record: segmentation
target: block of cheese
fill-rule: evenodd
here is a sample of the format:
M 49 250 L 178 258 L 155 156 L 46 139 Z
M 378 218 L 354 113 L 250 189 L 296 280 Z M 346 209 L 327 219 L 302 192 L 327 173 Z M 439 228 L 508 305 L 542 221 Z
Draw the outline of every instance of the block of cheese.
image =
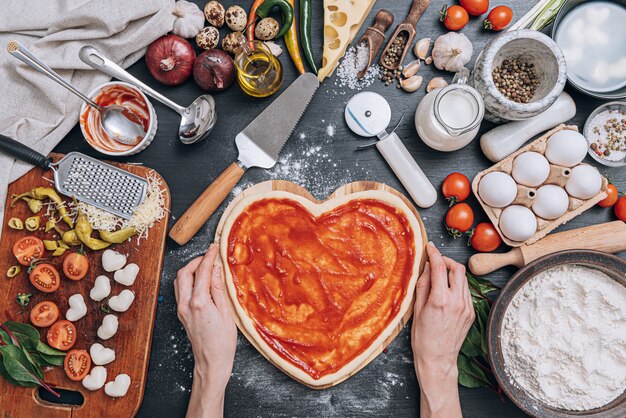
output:
M 324 0 L 324 34 L 323 57 L 322 67 L 318 72 L 318 78 L 321 81 L 332 74 L 337 66 L 339 61 L 344 55 L 348 47 L 355 37 L 366 19 L 376 0 Z

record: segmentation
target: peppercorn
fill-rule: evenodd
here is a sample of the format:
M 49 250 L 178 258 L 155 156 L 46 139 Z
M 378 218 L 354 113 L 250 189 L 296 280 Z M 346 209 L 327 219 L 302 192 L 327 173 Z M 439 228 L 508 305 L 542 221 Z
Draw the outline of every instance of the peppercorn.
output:
M 492 74 L 494 85 L 503 95 L 512 100 L 519 103 L 526 103 L 530 102 L 539 84 L 539 80 L 534 69 L 534 64 L 517 59 L 510 60 L 504 59 L 501 64 L 493 69 Z

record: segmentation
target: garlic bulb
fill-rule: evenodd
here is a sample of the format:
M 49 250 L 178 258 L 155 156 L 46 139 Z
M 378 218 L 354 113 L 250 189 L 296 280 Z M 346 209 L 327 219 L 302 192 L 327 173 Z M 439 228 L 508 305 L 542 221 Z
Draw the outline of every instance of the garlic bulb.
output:
M 185 38 L 194 38 L 203 29 L 205 18 L 203 11 L 195 4 L 184 0 L 179 0 L 174 5 L 172 13 L 176 18 L 173 25 L 172 33 Z
M 469 62 L 472 56 L 473 48 L 471 41 L 463 34 L 455 32 L 450 32 L 444 35 L 439 36 L 435 42 L 432 52 L 434 63 L 437 68 L 452 72 L 457 72 Z

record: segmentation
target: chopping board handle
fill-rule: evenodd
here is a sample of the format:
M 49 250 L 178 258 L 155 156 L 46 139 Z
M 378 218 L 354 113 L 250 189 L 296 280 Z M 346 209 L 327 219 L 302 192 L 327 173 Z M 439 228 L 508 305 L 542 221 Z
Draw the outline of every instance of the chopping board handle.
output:
M 231 163 L 214 181 L 193 203 L 178 220 L 170 231 L 169 236 L 180 245 L 186 244 L 198 231 L 226 198 L 241 178 L 245 172 L 245 169 L 237 163 Z

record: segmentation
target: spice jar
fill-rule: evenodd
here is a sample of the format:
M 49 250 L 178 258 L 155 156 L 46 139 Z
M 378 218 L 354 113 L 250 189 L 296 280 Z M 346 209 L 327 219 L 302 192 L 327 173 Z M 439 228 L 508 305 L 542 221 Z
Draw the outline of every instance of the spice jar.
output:
M 415 117 L 416 128 L 419 136 L 425 144 L 434 149 L 446 152 L 455 151 L 465 146 L 473 140 L 477 134 L 484 115 L 484 105 L 480 94 L 472 87 L 467 84 L 469 72 L 466 68 L 462 68 L 455 76 L 452 84 L 433 90 L 422 99 L 418 106 Z

